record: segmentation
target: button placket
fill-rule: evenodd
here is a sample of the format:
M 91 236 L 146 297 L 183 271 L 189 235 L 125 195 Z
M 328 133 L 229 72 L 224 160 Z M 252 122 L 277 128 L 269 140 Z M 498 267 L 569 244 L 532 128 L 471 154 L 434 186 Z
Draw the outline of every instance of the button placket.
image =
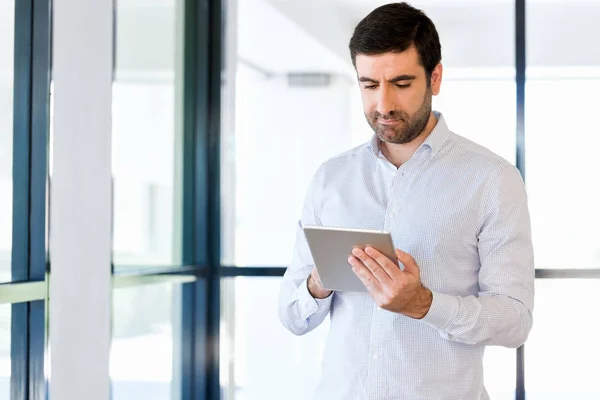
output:
M 371 331 L 371 337 L 368 356 L 368 382 L 367 391 L 369 394 L 369 398 L 377 398 L 383 384 L 384 376 L 383 365 L 381 361 L 381 352 L 380 339 L 376 333 L 382 330 L 375 326 L 379 324 L 373 323 Z M 377 313 L 378 317 L 373 320 L 378 320 L 381 318 L 381 314 Z
M 395 218 L 398 214 L 401 208 L 399 205 L 404 194 L 405 189 L 406 185 L 406 171 L 404 170 L 405 166 L 401 166 L 395 173 L 392 185 L 392 189 L 390 192 L 390 197 L 386 211 L 386 224 L 390 220 Z

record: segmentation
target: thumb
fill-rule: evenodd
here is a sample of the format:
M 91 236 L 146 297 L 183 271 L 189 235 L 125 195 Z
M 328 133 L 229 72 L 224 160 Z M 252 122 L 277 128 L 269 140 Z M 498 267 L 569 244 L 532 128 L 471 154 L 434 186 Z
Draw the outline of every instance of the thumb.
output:
M 420 271 L 418 265 L 410 254 L 403 251 L 399 249 L 396 249 L 396 253 L 398 260 L 404 267 L 404 271 L 412 275 L 416 276 L 420 276 Z

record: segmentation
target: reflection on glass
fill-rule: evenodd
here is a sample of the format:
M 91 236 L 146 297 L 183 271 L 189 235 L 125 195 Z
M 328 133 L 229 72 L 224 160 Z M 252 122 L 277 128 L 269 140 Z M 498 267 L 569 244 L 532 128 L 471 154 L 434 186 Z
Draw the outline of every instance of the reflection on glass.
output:
M 180 264 L 176 252 L 180 203 L 180 169 L 178 165 L 182 152 L 180 147 L 181 131 L 178 126 L 179 94 L 179 65 L 182 25 L 179 21 L 180 9 L 184 1 L 174 0 L 159 1 L 119 0 L 116 4 L 116 71 L 113 89 L 113 133 L 112 137 L 114 188 L 114 263 L 118 266 L 144 266 Z
M 526 95 L 526 175 L 530 203 L 534 244 L 537 268 L 600 268 L 600 187 L 597 175 L 600 165 L 596 150 L 600 144 L 600 136 L 594 120 L 598 107 L 598 91 L 600 87 L 600 57 L 596 38 L 600 36 L 600 2 L 572 1 L 566 9 L 563 2 L 537 1 L 528 4 L 527 37 L 528 61 Z
M 110 376 L 112 383 L 112 400 L 167 400 L 179 398 L 177 390 L 173 385 L 173 367 L 179 360 L 173 360 L 174 337 L 177 337 L 176 315 L 181 312 L 178 303 L 172 299 L 179 294 L 179 286 L 175 287 L 169 284 L 156 284 L 129 288 L 115 289 L 113 293 L 113 337 L 110 356 Z
M 0 1 L 0 282 L 11 281 L 12 218 L 13 208 L 12 164 L 13 160 L 13 113 L 14 51 L 14 0 Z
M 534 313 L 534 325 L 525 349 L 525 376 L 527 400 L 575 399 L 580 400 L 600 399 L 600 385 L 598 381 L 598 360 L 600 360 L 600 343 L 597 338 L 600 327 L 600 318 L 596 310 L 599 302 L 600 284 L 597 280 L 541 280 L 536 282 L 536 307 Z
M 225 400 L 253 400 L 272 399 L 303 400 L 312 398 L 320 375 L 320 364 L 329 327 L 328 318 L 315 330 L 301 337 L 296 336 L 284 329 L 279 321 L 277 308 L 280 278 L 231 278 L 223 280 L 222 288 L 221 355 L 221 384 Z
M 223 98 L 222 217 L 222 264 L 244 266 L 286 266 L 291 258 L 297 224 L 308 184 L 318 166 L 329 158 L 366 141 L 373 134 L 363 115 L 359 90 L 347 46 L 355 24 L 375 7 L 386 2 L 319 3 L 317 8 L 303 7 L 299 3 L 258 0 L 239 0 L 235 10 L 229 7 L 227 18 L 227 67 Z M 515 158 L 514 9 L 514 0 L 469 4 L 470 13 L 465 14 L 461 2 L 415 1 L 415 5 L 424 9 L 437 25 L 442 43 L 444 78 L 440 95 L 434 99 L 434 107 L 444 114 L 452 130 L 489 148 L 512 163 Z
M 11 362 L 11 304 L 0 305 L 0 400 L 10 399 Z

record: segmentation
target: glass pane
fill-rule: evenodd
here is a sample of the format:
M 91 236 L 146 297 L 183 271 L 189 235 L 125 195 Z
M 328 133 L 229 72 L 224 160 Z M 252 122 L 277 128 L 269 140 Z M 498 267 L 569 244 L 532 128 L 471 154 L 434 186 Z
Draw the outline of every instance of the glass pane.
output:
M 179 336 L 181 306 L 179 302 L 181 286 L 168 284 L 155 284 L 136 287 L 115 289 L 113 293 L 113 337 L 110 358 L 110 376 L 112 383 L 112 400 L 166 400 L 182 398 L 173 382 L 173 376 L 178 370 L 178 357 L 173 358 L 176 340 Z
M 516 350 L 495 346 L 488 346 L 485 351 L 483 362 L 484 368 L 484 384 L 491 399 L 496 400 L 515 400 L 516 374 Z
M 475 72 L 463 71 L 459 68 L 446 67 L 444 81 L 441 92 L 434 100 L 433 108 L 442 111 L 451 130 L 491 150 L 513 164 L 516 164 L 516 133 L 515 129 L 516 107 L 516 87 L 514 79 L 514 71 L 510 69 L 479 68 Z M 467 75 L 463 78 L 459 77 L 462 73 Z M 489 123 L 490 119 L 494 119 L 494 124 Z
M 536 307 L 534 313 L 534 326 L 525 347 L 525 380 L 528 400 L 539 400 L 566 399 L 589 400 L 600 398 L 600 384 L 598 380 L 598 360 L 600 360 L 600 344 L 597 339 L 600 328 L 600 316 L 596 310 L 599 302 L 600 280 L 585 280 L 543 279 L 536 282 Z
M 329 158 L 368 140 L 373 133 L 364 118 L 356 77 L 347 48 L 354 26 L 375 7 L 386 2 L 322 2 L 310 8 L 292 1 L 241 0 L 235 9 L 228 7 L 227 28 L 226 84 L 223 88 L 222 227 L 222 262 L 227 265 L 248 266 L 283 266 L 290 261 L 296 228 L 307 187 L 317 167 Z M 442 43 L 444 78 L 440 95 L 434 98 L 434 108 L 442 112 L 452 130 L 485 146 L 514 163 L 515 157 L 514 11 L 514 0 L 505 0 L 483 4 L 469 3 L 469 13 L 465 14 L 461 2 L 415 1 L 437 25 Z M 264 243 L 269 243 L 269 252 L 264 251 Z
M 306 335 L 298 337 L 283 328 L 278 318 L 278 299 L 280 278 L 239 278 L 226 278 L 222 282 L 221 362 L 221 384 L 225 400 L 255 400 L 272 399 L 303 400 L 312 398 L 320 375 L 320 365 L 326 337 L 329 329 L 329 319 L 325 320 L 321 326 Z
M 441 2 L 428 0 L 410 2 L 427 13 L 436 25 L 442 46 L 442 63 L 444 67 L 444 76 L 440 94 L 434 98 L 433 107 L 443 113 L 451 130 L 486 147 L 514 164 L 516 159 L 516 138 L 515 125 L 516 111 L 514 53 L 514 0 L 502 0 L 491 2 L 469 2 L 463 1 Z M 465 7 L 469 9 L 468 13 L 463 12 Z
M 180 17 L 183 0 L 150 1 L 132 0 L 118 0 L 116 4 L 117 25 L 116 30 L 116 72 L 113 90 L 112 148 L 114 183 L 114 263 L 118 266 L 151 266 L 180 264 L 178 249 L 180 214 L 182 135 L 180 127 L 180 63 L 183 26 Z
M 526 174 L 532 221 L 532 226 L 537 268 L 600 268 L 600 192 L 596 177 L 600 166 L 595 149 L 600 145 L 600 137 L 593 121 L 597 111 L 597 94 L 600 88 L 600 54 L 596 38 L 600 36 L 600 2 L 573 1 L 565 8 L 565 2 L 537 1 L 528 5 L 527 36 L 528 61 L 526 97 Z
M 0 1 L 0 282 L 11 281 L 11 267 L 13 195 L 12 190 L 13 140 L 13 113 L 14 51 L 14 1 Z
M 0 400 L 6 400 L 10 399 L 11 362 L 11 304 L 0 305 Z

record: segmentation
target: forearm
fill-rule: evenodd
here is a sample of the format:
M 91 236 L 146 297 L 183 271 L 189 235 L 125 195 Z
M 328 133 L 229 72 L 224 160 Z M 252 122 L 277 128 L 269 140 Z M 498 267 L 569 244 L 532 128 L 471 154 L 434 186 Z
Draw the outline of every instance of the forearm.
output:
M 484 295 L 479 297 L 473 296 L 454 296 L 433 292 L 431 307 L 422 321 L 439 331 L 441 336 L 449 340 L 474 345 L 496 345 L 513 348 L 518 347 L 524 343 L 527 338 L 532 326 L 532 316 L 530 310 L 520 301 L 505 295 Z

